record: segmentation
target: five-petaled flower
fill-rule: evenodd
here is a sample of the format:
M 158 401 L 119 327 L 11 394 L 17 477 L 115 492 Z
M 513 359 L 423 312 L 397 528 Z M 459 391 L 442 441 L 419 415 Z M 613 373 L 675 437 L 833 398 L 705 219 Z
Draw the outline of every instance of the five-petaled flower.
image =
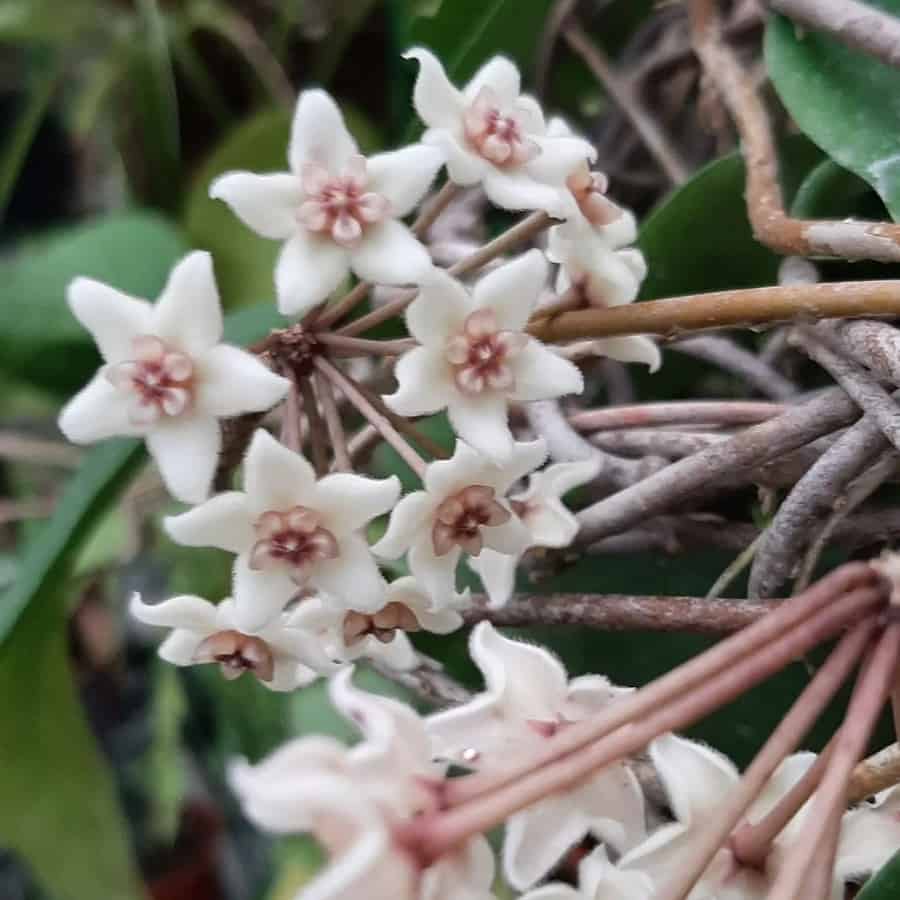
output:
M 173 629 L 159 648 L 159 657 L 177 666 L 218 663 L 224 676 L 231 680 L 249 671 L 264 685 L 275 691 L 289 691 L 314 681 L 319 675 L 332 673 L 336 667 L 328 658 L 316 639 L 315 635 L 295 622 L 293 613 L 282 614 L 260 630 L 251 634 L 241 630 L 236 620 L 234 602 L 229 598 L 216 605 L 196 596 L 186 595 L 177 596 L 157 604 L 144 604 L 139 594 L 133 594 L 130 606 L 131 615 L 149 625 Z
M 462 441 L 458 441 L 452 459 L 433 461 L 425 470 L 422 490 L 405 495 L 393 510 L 386 533 L 372 548 L 377 555 L 390 559 L 399 558 L 407 549 L 410 570 L 430 596 L 435 609 L 454 602 L 456 568 L 462 554 L 477 556 L 486 548 L 512 555 L 521 553 L 531 540 L 528 529 L 512 511 L 506 493 L 516 481 L 544 462 L 547 448 L 542 440 L 514 444 L 510 460 L 503 466 L 497 466 Z
M 235 565 L 235 617 L 242 627 L 254 631 L 269 622 L 303 587 L 326 592 L 334 601 L 364 612 L 382 609 L 386 586 L 361 531 L 372 519 L 392 509 L 401 491 L 398 478 L 374 479 L 346 473 L 334 473 L 318 480 L 306 458 L 284 447 L 264 430 L 258 429 L 245 458 L 244 491 L 225 492 L 183 514 L 165 519 L 167 531 L 177 542 L 191 546 L 216 546 L 238 555 Z
M 289 172 L 260 175 L 244 171 L 225 173 L 211 184 L 210 196 L 224 200 L 248 226 L 265 238 L 285 241 L 274 273 L 279 310 L 286 315 L 301 314 L 326 299 L 352 270 L 359 278 L 382 284 L 417 284 L 428 277 L 433 267 L 426 249 L 399 219 L 407 215 L 424 196 L 443 162 L 443 155 L 434 147 L 416 145 L 366 158 L 361 155 L 334 101 L 322 90 L 307 90 L 298 99 L 288 151 Z
M 267 410 L 286 394 L 290 382 L 267 369 L 257 358 L 238 348 L 220 343 L 223 331 L 222 314 L 209 253 L 193 252 L 176 265 L 156 305 L 127 295 L 109 286 L 87 278 L 78 278 L 69 286 L 68 302 L 77 319 L 90 331 L 105 362 L 91 382 L 68 403 L 60 415 L 59 426 L 68 439 L 76 443 L 89 443 L 117 435 L 143 436 L 169 490 L 177 499 L 196 504 L 208 495 L 217 463 L 221 442 L 219 418 Z
M 601 676 L 583 676 L 569 681 L 563 665 L 551 654 L 542 648 L 504 638 L 486 621 L 474 628 L 470 640 L 470 655 L 483 674 L 486 690 L 467 704 L 431 716 L 426 722 L 437 756 L 480 771 L 501 771 L 510 761 L 532 752 L 548 737 L 570 724 L 600 712 L 630 689 L 617 688 Z M 574 844 L 590 833 L 623 852 L 645 837 L 643 793 L 629 766 L 621 762 L 605 767 L 577 788 L 546 798 L 508 818 L 503 852 L 504 870 L 511 885 L 525 890 L 548 872 Z
M 402 355 L 396 365 L 397 391 L 384 399 L 400 415 L 422 415 L 446 408 L 451 423 L 460 438 L 498 463 L 508 460 L 514 443 L 507 419 L 507 403 L 550 399 L 583 390 L 583 377 L 576 366 L 523 331 L 547 277 L 547 265 L 542 252 L 533 249 L 481 278 L 471 293 L 449 275 L 439 271 L 407 309 L 407 329 L 421 344 Z
M 595 152 L 590 144 L 576 137 L 549 135 L 539 103 L 531 97 L 520 94 L 520 75 L 514 64 L 504 57 L 495 57 L 483 66 L 461 92 L 449 81 L 439 60 L 425 48 L 412 48 L 404 56 L 417 60 L 420 68 L 414 89 L 413 100 L 416 111 L 427 127 L 422 141 L 440 148 L 446 156 L 449 178 L 463 187 L 481 183 L 489 199 L 497 206 L 512 210 L 543 210 L 557 218 L 564 218 L 571 205 L 565 186 L 566 178 L 587 159 L 593 159 Z

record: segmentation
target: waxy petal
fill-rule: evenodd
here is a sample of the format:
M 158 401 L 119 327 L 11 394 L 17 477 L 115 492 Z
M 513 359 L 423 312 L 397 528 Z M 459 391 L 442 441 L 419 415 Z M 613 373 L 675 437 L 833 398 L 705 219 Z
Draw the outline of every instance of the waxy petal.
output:
M 199 635 L 198 642 L 217 629 L 217 614 L 215 605 L 198 596 L 188 595 L 175 596 L 160 603 L 150 604 L 144 603 L 139 593 L 135 592 L 130 596 L 129 611 L 132 616 L 145 624 L 161 627 L 192 631 Z
M 350 265 L 350 251 L 330 239 L 299 230 L 285 244 L 276 263 L 275 280 L 279 311 L 284 315 L 293 316 L 300 315 L 326 300 L 348 274 Z
M 485 392 L 478 395 L 467 395 L 457 394 L 447 406 L 448 419 L 459 437 L 490 459 L 501 465 L 509 460 L 513 451 L 513 438 L 508 424 L 507 401 L 505 396 Z
M 279 442 L 264 429 L 256 429 L 244 462 L 244 485 L 248 498 L 248 506 L 252 515 L 257 517 L 268 511 L 285 511 L 297 505 L 312 505 L 315 494 L 316 474 L 309 462 L 300 454 L 292 451 Z
M 433 607 L 443 607 L 452 603 L 456 593 L 456 569 L 461 553 L 460 548 L 455 546 L 443 555 L 437 556 L 434 550 L 430 530 L 412 543 L 407 557 L 410 570 L 430 597 Z
M 434 266 L 427 250 L 405 225 L 394 219 L 387 219 L 368 228 L 359 243 L 350 253 L 350 266 L 361 279 L 375 283 L 396 285 L 407 284 L 417 284 L 426 279 Z
M 570 394 L 580 394 L 584 388 L 583 376 L 577 366 L 540 342 L 533 338 L 509 363 L 514 375 L 515 387 L 512 395 L 518 402 L 531 402 L 544 399 L 553 399 Z
M 514 592 L 516 571 L 520 556 L 500 553 L 489 548 L 484 548 L 478 557 L 470 558 L 468 562 L 470 568 L 477 573 L 489 598 L 488 609 L 501 609 L 511 598 Z
M 484 158 L 467 147 L 460 136 L 444 128 L 434 128 L 424 132 L 423 142 L 438 149 L 444 157 L 449 180 L 460 186 L 473 186 L 483 179 L 490 171 L 495 171 L 495 167 Z
M 375 554 L 386 559 L 396 559 L 406 552 L 414 542 L 430 524 L 430 519 L 436 502 L 424 491 L 417 491 L 406 495 L 397 502 L 392 512 L 387 529 L 382 537 L 371 549 Z
M 384 603 L 386 585 L 366 541 L 357 535 L 349 534 L 338 539 L 339 555 L 334 559 L 323 560 L 316 565 L 310 576 L 310 583 L 324 591 L 339 603 L 362 612 L 370 612 L 380 609 Z
M 236 171 L 223 174 L 213 181 L 208 191 L 211 198 L 223 200 L 246 225 L 263 237 L 278 240 L 286 240 L 297 230 L 298 224 L 296 215 L 304 196 L 299 177 L 292 173 L 255 174 L 250 172 Z
M 460 282 L 441 269 L 434 269 L 427 284 L 422 287 L 417 297 L 406 310 L 406 322 L 409 333 L 425 346 L 434 346 L 443 349 L 448 339 L 462 332 L 467 316 L 474 310 L 474 304 L 467 291 Z
M 444 161 L 443 154 L 435 147 L 422 144 L 416 144 L 394 151 L 375 155 L 367 159 L 369 180 L 368 190 L 376 192 L 386 198 L 390 204 L 390 215 L 396 218 L 405 217 L 417 206 L 427 192 Z
M 360 530 L 373 519 L 388 512 L 395 507 L 400 496 L 401 484 L 396 475 L 383 479 L 370 478 L 347 473 L 336 473 L 323 477 L 316 485 L 312 504 L 321 515 L 323 526 L 337 536 Z
M 205 352 L 196 362 L 197 382 L 195 392 L 195 402 L 198 409 L 217 417 L 229 417 L 251 412 L 261 412 L 269 409 L 285 397 L 290 387 L 289 380 L 273 372 L 256 357 L 249 353 L 236 347 L 220 344 Z
M 402 355 L 395 364 L 394 375 L 398 383 L 397 390 L 392 394 L 382 396 L 384 401 L 395 413 L 406 416 L 413 416 L 430 414 L 447 407 L 457 393 L 449 368 L 441 350 L 431 347 L 415 347 Z
M 512 61 L 502 56 L 495 56 L 482 65 L 465 87 L 464 92 L 465 100 L 469 103 L 474 102 L 480 92 L 486 87 L 493 92 L 500 108 L 504 109 L 514 103 L 519 98 L 520 84 L 520 75 L 518 69 Z
M 242 553 L 235 559 L 234 580 L 234 616 L 236 627 L 247 633 L 253 634 L 264 628 L 276 618 L 297 592 L 299 588 L 284 569 L 255 569 L 250 567 L 247 553 Z
M 321 89 L 304 90 L 299 96 L 294 116 L 288 152 L 288 159 L 293 172 L 300 174 L 304 163 L 308 161 L 319 163 L 335 175 L 343 170 L 352 156 L 358 153 L 357 144 L 347 129 L 340 109 L 331 97 Z
M 61 412 L 58 422 L 59 428 L 68 440 L 77 444 L 88 444 L 114 436 L 137 436 L 145 433 L 147 427 L 133 424 L 130 418 L 130 406 L 126 397 L 113 386 L 101 369 L 89 383 L 68 402 Z
M 491 309 L 495 314 L 498 328 L 517 332 L 523 331 L 547 281 L 548 267 L 543 252 L 534 248 L 483 276 L 477 283 L 473 291 L 474 304 L 477 309 Z
M 431 52 L 424 48 L 414 47 L 403 54 L 403 59 L 415 59 L 419 64 L 419 70 L 413 90 L 413 105 L 420 118 L 427 126 L 432 127 L 459 129 L 465 101 L 462 95 L 448 79 L 441 63 Z
M 483 186 L 486 194 L 493 204 L 501 208 L 514 211 L 533 210 L 541 210 L 556 218 L 563 218 L 571 208 L 568 192 L 561 188 L 535 180 L 524 171 L 518 170 L 505 171 L 492 167 L 483 177 Z
M 249 551 L 256 539 L 253 524 L 253 517 L 245 492 L 229 491 L 218 495 L 182 514 L 164 518 L 165 531 L 175 542 L 185 546 L 206 547 L 217 547 L 236 554 Z
M 662 354 L 656 342 L 645 336 L 629 336 L 594 339 L 591 343 L 598 354 L 626 363 L 642 363 L 648 366 L 652 373 L 658 371 L 662 363 Z
M 199 503 L 206 499 L 211 489 L 221 447 L 221 435 L 219 423 L 214 418 L 200 415 L 188 415 L 173 419 L 162 419 L 146 436 L 148 450 L 155 460 L 168 490 L 175 498 L 188 503 Z

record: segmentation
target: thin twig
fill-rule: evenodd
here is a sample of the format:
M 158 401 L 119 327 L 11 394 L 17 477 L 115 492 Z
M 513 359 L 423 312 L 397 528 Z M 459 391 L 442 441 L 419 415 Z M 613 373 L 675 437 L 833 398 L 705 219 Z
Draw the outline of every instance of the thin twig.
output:
M 815 256 L 819 255 L 893 262 L 900 260 L 900 226 L 888 223 L 847 220 L 801 220 L 787 216 L 778 176 L 777 155 L 768 117 L 753 80 L 730 49 L 723 42 L 715 0 L 691 0 L 689 8 L 694 46 L 706 72 L 719 91 L 734 120 L 741 137 L 741 147 L 746 163 L 746 193 L 748 214 L 756 239 L 784 255 Z
M 879 376 L 900 387 L 900 331 L 888 323 L 877 321 L 859 320 L 833 323 L 832 334 L 839 341 L 842 352 L 850 356 L 859 364 L 873 371 Z
M 321 332 L 316 335 L 317 340 L 322 344 L 330 348 L 332 355 L 346 357 L 366 357 L 374 355 L 385 356 L 394 356 L 399 355 L 415 347 L 417 343 L 414 339 L 404 338 L 393 340 L 373 340 L 336 334 L 329 332 Z
M 12 462 L 68 469 L 77 467 L 84 454 L 80 449 L 59 441 L 40 438 L 5 430 L 0 433 L 0 458 Z
M 719 425 L 728 426 L 756 424 L 782 414 L 788 409 L 784 404 L 751 401 L 719 400 L 701 401 L 668 401 L 607 407 L 601 409 L 580 411 L 569 416 L 568 420 L 573 427 L 580 431 L 595 431 L 650 426 L 684 425 L 707 426 Z
M 894 743 L 859 763 L 854 770 L 848 790 L 848 803 L 854 804 L 893 786 L 900 783 L 900 744 Z
M 335 398 L 333 383 L 321 373 L 317 373 L 316 383 L 317 393 L 320 399 L 329 437 L 332 447 L 334 459 L 332 469 L 339 471 L 352 471 L 352 464 L 349 452 L 345 433 Z
M 727 439 L 729 435 L 725 432 L 674 431 L 663 428 L 650 429 L 634 428 L 630 429 L 600 431 L 590 434 L 588 439 L 592 445 L 610 453 L 632 456 L 655 455 L 670 459 L 678 459 L 692 454 Z
M 762 532 L 759 536 L 752 541 L 732 562 L 719 576 L 709 590 L 706 596 L 707 602 L 718 598 L 752 561 L 766 532 Z
M 298 386 L 303 402 L 303 408 L 307 421 L 311 452 L 311 460 L 317 475 L 321 478 L 328 470 L 328 454 L 323 423 L 320 414 L 311 375 L 300 378 Z

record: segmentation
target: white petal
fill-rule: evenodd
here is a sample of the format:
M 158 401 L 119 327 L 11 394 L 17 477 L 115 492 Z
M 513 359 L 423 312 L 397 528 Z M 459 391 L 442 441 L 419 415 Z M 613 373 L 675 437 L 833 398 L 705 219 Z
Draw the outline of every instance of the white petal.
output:
M 470 567 L 477 573 L 489 598 L 488 608 L 497 609 L 505 606 L 514 593 L 516 569 L 519 561 L 519 556 L 500 553 L 485 547 L 478 557 L 469 558 L 468 562 Z
M 416 47 L 409 50 L 403 55 L 403 59 L 415 59 L 419 64 L 419 71 L 413 90 L 413 105 L 421 120 L 428 126 L 460 128 L 464 102 L 462 95 L 449 80 L 439 60 L 428 49 Z
M 275 281 L 279 312 L 291 316 L 302 314 L 325 300 L 339 285 L 349 272 L 350 251 L 327 238 L 321 238 L 301 229 L 285 243 L 276 264 Z
M 549 872 L 572 846 L 583 838 L 589 831 L 589 822 L 568 793 L 546 799 L 527 809 L 513 815 L 507 820 L 503 850 L 503 866 L 507 879 L 512 886 L 520 890 L 526 890 Z
M 586 900 L 585 896 L 580 892 L 571 886 L 559 883 L 552 883 L 540 887 L 523 895 L 519 900 Z M 587 900 L 593 900 L 590 896 Z
M 424 491 L 418 491 L 406 495 L 399 500 L 392 511 L 387 529 L 379 541 L 371 548 L 375 554 L 386 559 L 396 559 L 406 552 L 423 529 L 430 529 L 430 519 L 435 501 Z
M 427 250 L 405 225 L 394 219 L 387 219 L 367 229 L 358 246 L 350 252 L 350 266 L 361 279 L 375 283 L 395 285 L 406 284 L 417 284 L 426 279 L 433 268 L 433 264 Z
M 535 482 L 540 481 L 540 492 L 561 497 L 570 491 L 591 481 L 597 476 L 600 468 L 600 462 L 596 459 L 589 459 L 570 462 L 557 463 L 549 466 L 543 471 L 534 477 Z
M 836 871 L 841 880 L 858 880 L 871 874 L 883 866 L 900 849 L 900 788 L 896 787 L 879 795 L 876 799 L 876 804 L 862 804 L 844 816 L 837 856 Z
M 556 218 L 563 218 L 570 207 L 568 190 L 540 182 L 523 171 L 504 171 L 493 168 L 484 174 L 483 185 L 486 193 L 491 202 L 504 209 L 515 211 L 524 210 L 541 210 Z
M 546 442 L 542 437 L 532 441 L 518 441 L 514 443 L 511 459 L 504 467 L 501 474 L 494 482 L 499 492 L 505 494 L 513 484 L 539 467 L 547 460 L 548 454 Z
M 817 755 L 811 752 L 802 752 L 793 754 L 781 762 L 749 809 L 747 819 L 752 822 L 756 822 L 764 818 L 804 775 L 807 771 L 816 761 Z M 788 828 L 802 819 L 802 812 L 793 819 Z
M 398 383 L 396 392 L 383 396 L 384 402 L 396 413 L 406 416 L 430 414 L 446 407 L 457 392 L 446 361 L 441 350 L 431 347 L 415 347 L 402 355 L 395 364 L 394 375 Z
M 131 597 L 128 610 L 132 616 L 140 621 L 153 626 L 182 629 L 195 632 L 200 635 L 200 640 L 217 630 L 216 606 L 200 597 L 191 595 L 183 595 L 172 597 L 160 603 L 148 604 L 143 602 L 139 593 L 135 592 Z
M 290 387 L 289 380 L 276 374 L 252 354 L 233 346 L 221 344 L 201 355 L 196 361 L 197 374 L 196 401 L 198 407 L 208 414 L 218 417 L 226 417 L 267 410 L 284 398 Z
M 310 505 L 314 496 L 315 473 L 308 461 L 300 454 L 292 451 L 279 442 L 264 429 L 256 429 L 244 462 L 244 485 L 248 498 L 249 511 L 254 517 L 271 510 L 284 511 L 296 505 Z
M 395 151 L 379 154 L 368 158 L 367 165 L 369 180 L 368 189 L 386 197 L 391 204 L 390 215 L 395 218 L 402 218 L 411 212 L 421 200 L 428 190 L 444 161 L 443 154 L 435 147 L 422 144 L 415 144 Z
M 469 103 L 473 102 L 483 87 L 488 87 L 496 94 L 499 105 L 501 109 L 510 105 L 518 99 L 520 88 L 520 77 L 518 69 L 513 62 L 503 56 L 495 56 L 487 62 L 477 71 L 464 90 L 465 98 Z
M 426 722 L 436 758 L 450 760 L 474 769 L 496 769 L 506 761 L 508 751 L 522 750 L 517 744 L 518 729 L 512 728 L 499 712 L 496 697 L 482 692 L 466 703 L 429 716 Z
M 637 237 L 637 224 L 634 215 L 628 210 L 623 210 L 621 215 L 608 224 L 595 228 L 595 232 L 610 246 L 614 248 L 623 247 L 636 241 Z M 646 263 L 643 267 L 644 274 L 646 274 Z M 639 251 L 636 252 L 643 258 Z M 640 275 L 640 280 L 645 276 Z
M 510 364 L 515 379 L 514 398 L 520 402 L 529 402 L 545 399 L 553 399 L 570 394 L 580 394 L 584 388 L 583 376 L 577 366 L 537 340 L 533 338 L 512 360 Z
M 185 546 L 206 547 L 218 547 L 233 553 L 247 552 L 255 541 L 252 516 L 248 507 L 247 495 L 242 492 L 231 491 L 216 495 L 204 503 L 180 515 L 166 517 L 164 521 L 165 530 L 175 542 Z
M 622 362 L 629 363 L 633 362 L 646 364 L 652 372 L 656 372 L 662 364 L 662 356 L 659 348 L 655 341 L 645 336 L 624 336 L 596 339 L 591 342 L 596 348 L 597 353 Z
M 447 410 L 450 423 L 461 439 L 496 463 L 501 465 L 509 460 L 513 451 L 513 438 L 508 424 L 507 401 L 506 396 L 487 393 L 469 396 L 457 392 L 448 404 Z
M 203 251 L 196 251 L 187 255 L 172 269 L 168 281 L 153 310 L 154 334 L 170 345 L 182 350 L 192 356 L 214 346 L 222 337 L 223 325 L 221 305 L 214 275 L 211 255 Z
M 475 307 L 464 285 L 441 269 L 435 269 L 415 300 L 411 303 L 406 312 L 406 322 L 409 333 L 425 346 L 437 345 L 442 350 L 447 339 L 461 332 L 467 316 Z
M 426 131 L 422 138 L 423 142 L 436 148 L 444 156 L 449 179 L 454 183 L 461 186 L 473 186 L 483 179 L 490 172 L 495 168 L 484 158 L 470 150 L 456 132 L 443 128 L 434 128 Z
M 385 644 L 370 636 L 365 639 L 363 655 L 369 658 L 379 660 L 389 667 L 398 671 L 410 671 L 418 665 L 418 657 L 409 639 L 405 633 L 397 632 L 391 641 Z
M 275 658 L 273 668 L 273 677 L 269 682 L 261 681 L 264 686 L 273 691 L 280 692 L 289 692 L 313 683 L 321 674 L 287 657 L 280 656 Z
M 526 170 L 531 177 L 540 182 L 561 185 L 570 174 L 583 164 L 596 156 L 596 150 L 586 141 L 576 137 L 541 138 L 535 138 L 541 149 L 540 153 L 527 163 Z
M 637 845 L 646 835 L 645 810 L 643 793 L 637 778 L 629 767 L 623 764 L 614 764 L 598 772 L 591 780 L 571 792 L 572 803 L 577 803 L 589 819 L 592 833 L 621 853 Z
M 492 271 L 480 279 L 474 288 L 473 295 L 476 308 L 490 308 L 496 313 L 499 328 L 514 331 L 522 331 L 537 304 L 538 298 L 547 281 L 548 267 L 543 253 L 537 249 L 533 249 Z
M 584 675 L 570 680 L 568 687 L 568 692 L 564 715 L 568 719 L 575 721 L 588 717 L 603 710 L 612 703 L 624 696 L 633 693 L 633 689 L 620 687 L 612 684 L 606 677 L 597 675 Z
M 267 569 L 259 570 L 250 568 L 247 554 L 240 554 L 235 561 L 234 580 L 234 609 L 233 614 L 236 625 L 240 630 L 250 633 L 258 632 L 274 620 L 297 592 L 298 588 L 283 569 Z
M 383 479 L 371 478 L 348 473 L 334 473 L 323 478 L 317 483 L 314 493 L 313 507 L 322 515 L 323 526 L 338 536 L 361 529 L 373 519 L 390 511 L 397 503 L 401 490 L 400 480 L 395 476 Z
M 497 526 L 481 528 L 485 547 L 510 555 L 520 556 L 530 544 L 530 535 L 528 530 L 522 522 L 516 516 L 512 516 L 507 522 Z
M 339 554 L 337 558 L 318 563 L 310 575 L 310 583 L 329 594 L 334 599 L 348 607 L 364 612 L 374 611 L 383 607 L 386 585 L 366 541 L 357 535 L 351 534 L 338 538 Z
M 157 650 L 158 656 L 164 661 L 177 666 L 189 666 L 195 663 L 196 651 L 205 638 L 205 636 L 197 632 L 184 629 L 176 628 L 162 641 Z
M 549 498 L 544 502 L 529 508 L 525 521 L 531 537 L 531 542 L 534 546 L 559 548 L 569 546 L 579 530 L 579 523 L 573 514 L 557 500 Z
M 463 441 L 457 440 L 452 458 L 433 461 L 426 469 L 424 479 L 425 490 L 434 498 L 436 504 L 450 495 L 471 484 L 485 484 L 496 489 L 496 482 L 503 473 L 487 459 Z M 505 489 L 497 492 L 503 493 Z
M 92 335 L 104 360 L 109 363 L 116 363 L 133 358 L 132 339 L 137 336 L 148 333 L 152 327 L 152 307 L 147 301 L 129 296 L 107 285 L 89 278 L 79 277 L 71 282 L 67 290 L 68 303 L 75 317 Z
M 280 240 L 285 240 L 297 230 L 296 212 L 303 199 L 300 177 L 292 173 L 280 173 L 260 175 L 248 172 L 237 171 L 223 174 L 213 181 L 209 189 L 210 197 L 224 201 L 241 220 L 255 232 L 266 238 Z
M 78 444 L 87 444 L 115 436 L 138 436 L 146 429 L 132 424 L 129 418 L 129 403 L 113 386 L 101 371 L 97 373 L 89 383 L 68 402 L 61 412 L 58 423 L 61 431 L 69 441 Z
M 332 98 L 322 89 L 305 90 L 299 96 L 294 116 L 288 154 L 289 163 L 294 172 L 299 173 L 305 161 L 318 162 L 331 172 L 336 173 L 343 169 L 350 157 L 358 152 L 356 143 L 348 131 L 340 110 Z
M 650 755 L 666 788 L 672 809 L 681 825 L 686 825 L 701 822 L 713 815 L 720 805 L 722 797 L 728 795 L 738 781 L 739 776 L 734 766 L 724 755 L 702 744 L 684 739 L 673 734 L 666 734 L 656 739 L 650 746 Z
M 213 418 L 199 415 L 189 415 L 179 418 L 161 421 L 146 437 L 148 449 L 156 462 L 168 490 L 175 498 L 188 503 L 200 503 L 208 497 L 218 461 L 221 444 L 220 424 Z
M 449 605 L 456 593 L 455 585 L 457 565 L 461 554 L 459 547 L 455 547 L 439 558 L 434 552 L 430 529 L 411 544 L 408 556 L 409 569 L 430 597 L 434 606 L 440 607 Z
M 579 867 L 579 885 L 589 900 L 606 897 L 614 897 L 618 900 L 652 900 L 653 882 L 646 874 L 636 871 L 623 870 L 609 862 L 606 848 L 601 845 L 582 861 Z

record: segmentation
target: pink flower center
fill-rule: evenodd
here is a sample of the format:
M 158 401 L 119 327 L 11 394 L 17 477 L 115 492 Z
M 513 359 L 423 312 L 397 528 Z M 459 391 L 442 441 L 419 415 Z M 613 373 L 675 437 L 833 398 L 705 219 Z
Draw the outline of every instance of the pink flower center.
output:
M 547 720 L 531 719 L 527 720 L 527 725 L 534 733 L 543 738 L 549 738 L 553 737 L 562 729 L 572 722 L 559 714 L 554 720 Z
M 259 637 L 250 636 L 234 630 L 226 630 L 209 635 L 197 648 L 194 654 L 194 662 L 199 664 L 217 662 L 225 678 L 232 680 L 237 678 L 246 671 L 250 671 L 263 682 L 270 682 L 274 676 L 274 661 L 272 652 L 268 644 Z
M 186 354 L 171 349 L 159 338 L 149 335 L 141 335 L 132 340 L 134 359 L 106 367 L 105 377 L 118 389 L 128 394 L 130 402 L 129 418 L 134 425 L 153 424 L 164 416 L 175 417 L 185 412 L 191 404 L 193 393 L 194 363 Z
M 495 490 L 489 486 L 471 485 L 445 499 L 437 508 L 432 529 L 432 541 L 436 555 L 442 556 L 451 551 L 454 546 L 459 546 L 470 555 L 477 556 L 483 548 L 482 528 L 502 525 L 510 519 L 511 513 L 495 499 Z
M 265 511 L 255 525 L 257 540 L 250 553 L 250 567 L 256 569 L 287 568 L 298 583 L 302 583 L 309 575 L 313 567 L 321 561 L 337 558 L 339 554 L 338 545 L 333 533 L 321 526 L 317 512 L 302 506 L 296 506 L 284 512 Z
M 485 85 L 479 91 L 474 101 L 465 111 L 463 117 L 464 134 L 470 146 L 485 159 L 498 166 L 513 168 L 525 164 L 540 153 L 540 148 L 534 141 L 527 138 L 520 117 L 512 112 L 501 110 L 495 92 Z
M 421 630 L 420 623 L 412 610 L 403 604 L 395 601 L 387 604 L 384 608 L 373 614 L 367 614 L 355 611 L 351 611 L 346 614 L 343 624 L 343 636 L 346 646 L 352 646 L 371 634 L 382 643 L 390 643 L 394 638 L 397 631 L 414 632 Z
M 449 340 L 445 349 L 445 357 L 452 367 L 455 383 L 460 390 L 466 393 L 477 394 L 487 390 L 499 390 L 508 391 L 514 389 L 514 375 L 508 363 L 526 346 L 529 339 L 525 333 L 499 329 L 494 311 L 486 308 L 474 311 L 466 318 L 462 332 Z
M 602 172 L 591 172 L 585 164 L 566 178 L 566 185 L 572 194 L 580 210 L 587 220 L 595 227 L 607 225 L 619 218 L 623 210 L 605 196 L 608 186 L 608 178 Z
M 298 221 L 309 230 L 329 237 L 342 246 L 353 247 L 360 241 L 366 228 L 386 218 L 390 209 L 389 201 L 381 194 L 367 190 L 368 176 L 365 156 L 353 155 L 341 174 L 333 176 L 321 163 L 305 162 L 301 173 L 301 183 L 305 198 L 296 212 Z

